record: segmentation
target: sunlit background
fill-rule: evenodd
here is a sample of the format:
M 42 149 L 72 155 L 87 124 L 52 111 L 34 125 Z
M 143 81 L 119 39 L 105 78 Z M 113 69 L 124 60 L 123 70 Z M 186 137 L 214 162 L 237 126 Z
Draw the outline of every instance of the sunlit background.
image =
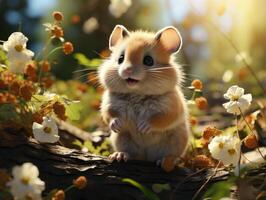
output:
M 203 92 L 208 98 L 211 105 L 221 101 L 222 95 L 230 85 L 237 84 L 245 88 L 254 95 L 259 97 L 263 92 L 245 64 L 251 65 L 257 76 L 265 86 L 266 74 L 266 15 L 266 0 L 260 0 L 134 0 L 130 1 L 124 12 L 118 16 L 117 12 L 112 12 L 110 8 L 110 0 L 0 0 L 0 39 L 5 41 L 12 32 L 20 30 L 29 38 L 29 49 L 33 50 L 36 54 L 40 51 L 46 40 L 42 24 L 52 18 L 51 13 L 55 10 L 61 11 L 64 15 L 63 25 L 66 38 L 74 43 L 75 53 L 81 53 L 90 59 L 108 55 L 108 38 L 115 24 L 122 24 L 130 30 L 140 29 L 154 31 L 169 25 L 173 25 L 179 29 L 183 38 L 183 46 L 177 60 L 183 66 L 186 73 L 186 82 L 184 86 L 189 86 L 191 81 L 196 78 L 201 79 L 205 86 Z M 67 80 L 71 82 L 70 87 L 74 85 L 73 80 L 85 84 L 87 76 L 81 73 L 74 72 L 84 68 L 75 60 L 75 55 L 68 57 L 59 53 L 54 56 L 53 71 L 55 77 L 64 81 L 58 81 L 55 90 L 68 93 L 72 92 L 65 84 Z M 86 95 L 82 93 L 73 95 L 78 98 L 96 110 L 89 110 L 82 115 L 89 120 L 83 120 L 80 126 L 84 128 L 93 129 L 93 121 L 97 121 L 97 111 L 100 97 L 99 93 L 94 93 L 90 87 L 87 91 L 90 95 Z M 243 58 L 247 63 L 243 63 Z

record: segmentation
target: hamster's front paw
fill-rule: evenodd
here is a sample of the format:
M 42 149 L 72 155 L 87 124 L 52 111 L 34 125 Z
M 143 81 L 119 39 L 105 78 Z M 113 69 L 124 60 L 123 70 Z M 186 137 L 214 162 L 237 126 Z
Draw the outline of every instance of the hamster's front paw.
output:
M 150 124 L 146 121 L 142 121 L 137 124 L 137 128 L 140 133 L 145 133 L 143 134 L 149 133 L 151 129 Z
M 112 119 L 109 125 L 110 129 L 113 131 L 118 133 L 118 131 L 119 133 L 121 129 L 123 124 L 121 119 L 117 118 L 113 118 L 115 119 Z
M 122 159 L 123 160 L 126 162 L 129 158 L 129 154 L 125 152 L 115 152 L 111 154 L 111 156 L 110 154 L 108 158 L 112 161 L 117 160 L 119 163 Z

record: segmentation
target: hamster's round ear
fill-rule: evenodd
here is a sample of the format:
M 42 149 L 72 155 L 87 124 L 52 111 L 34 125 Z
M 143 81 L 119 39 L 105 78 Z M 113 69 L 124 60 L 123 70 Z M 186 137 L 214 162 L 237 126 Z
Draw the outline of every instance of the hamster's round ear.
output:
M 116 25 L 111 34 L 109 40 L 109 49 L 112 50 L 115 45 L 116 45 L 118 41 L 123 39 L 125 37 L 129 35 L 129 31 L 122 25 Z
M 157 32 L 155 38 L 158 42 L 161 46 L 162 44 L 163 49 L 170 53 L 174 53 L 178 52 L 181 48 L 182 44 L 182 40 L 181 36 L 179 32 L 175 27 L 171 26 L 167 27 L 166 27 Z

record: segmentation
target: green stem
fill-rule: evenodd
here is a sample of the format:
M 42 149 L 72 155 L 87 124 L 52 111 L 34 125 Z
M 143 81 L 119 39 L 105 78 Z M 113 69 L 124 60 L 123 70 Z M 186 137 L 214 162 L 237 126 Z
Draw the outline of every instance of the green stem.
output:
M 196 99 L 195 98 L 196 93 L 194 89 L 191 99 L 192 100 Z
M 49 59 L 47 58 L 52 55 L 52 54 L 58 50 L 64 48 L 61 46 L 59 47 L 54 48 L 51 52 L 50 50 L 49 54 L 45 57 L 45 59 Z
M 240 152 L 238 162 L 238 176 L 240 176 L 240 170 L 241 156 L 241 144 L 240 146 Z M 237 115 L 235 115 L 236 121 L 236 129 L 237 135 L 240 141 L 241 141 L 240 138 L 238 127 L 238 120 Z
M 64 192 L 67 192 L 73 188 L 75 188 L 75 185 L 71 185 L 65 189 Z

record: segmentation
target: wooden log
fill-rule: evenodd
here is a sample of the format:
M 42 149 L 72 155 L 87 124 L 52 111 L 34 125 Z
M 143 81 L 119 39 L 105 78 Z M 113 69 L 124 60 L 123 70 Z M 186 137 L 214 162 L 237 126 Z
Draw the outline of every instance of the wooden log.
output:
M 82 190 L 72 189 L 67 194 L 66 199 L 77 200 L 98 200 L 111 199 L 115 200 L 136 199 L 145 199 L 143 193 L 138 189 L 127 183 L 120 181 L 124 178 L 132 178 L 150 189 L 153 183 L 169 183 L 172 190 L 165 190 L 158 194 L 160 199 L 174 199 L 191 200 L 193 196 L 207 178 L 212 172 L 204 170 L 198 173 L 185 168 L 176 168 L 173 172 L 169 173 L 164 172 L 161 168 L 156 166 L 155 163 L 140 161 L 129 161 L 126 163 L 110 162 L 107 158 L 82 152 L 74 149 L 70 149 L 59 145 L 38 144 L 34 139 L 29 139 L 23 134 L 23 130 L 13 130 L 9 128 L 0 129 L 0 168 L 11 170 L 13 166 L 20 165 L 25 162 L 31 162 L 39 168 L 40 173 L 40 177 L 46 184 L 46 192 L 56 188 L 60 189 L 64 189 L 71 185 L 73 180 L 82 175 L 88 178 L 88 186 Z M 219 180 L 225 180 L 229 173 L 220 169 L 207 186 Z

